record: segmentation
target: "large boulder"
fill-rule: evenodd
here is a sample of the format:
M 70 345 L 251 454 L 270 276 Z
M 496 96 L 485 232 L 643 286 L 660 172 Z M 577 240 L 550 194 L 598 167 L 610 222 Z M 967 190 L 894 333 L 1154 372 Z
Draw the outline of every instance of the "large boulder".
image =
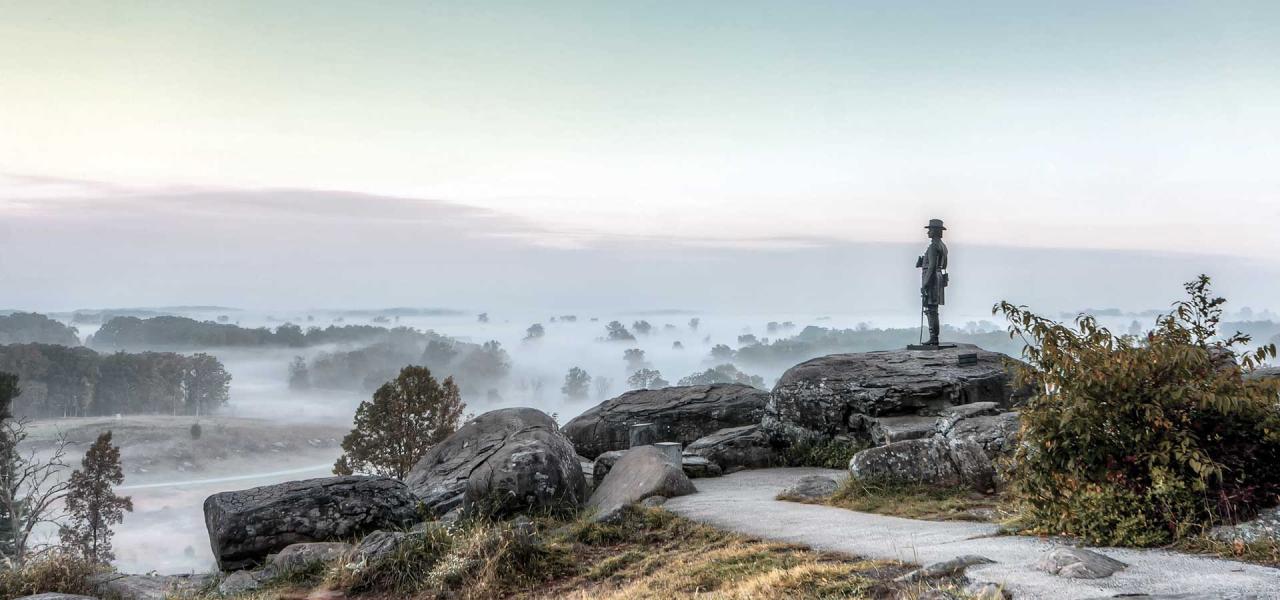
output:
M 942 487 L 968 486 L 983 492 L 993 488 L 995 472 L 990 459 L 976 442 L 965 440 L 949 440 L 940 436 L 926 439 L 905 440 L 863 450 L 857 453 L 850 462 L 851 475 L 857 479 L 906 483 L 919 483 Z
M 770 444 L 768 437 L 758 424 L 722 429 L 694 441 L 685 448 L 685 453 L 701 456 L 718 465 L 726 473 L 748 468 L 763 468 L 775 465 L 780 462 L 777 452 Z
M 564 426 L 564 431 L 581 455 L 592 458 L 609 451 L 630 448 L 630 425 L 653 422 L 657 430 L 657 441 L 687 444 L 722 429 L 759 423 L 768 399 L 768 392 L 740 384 L 714 384 L 709 385 L 671 387 L 652 390 L 634 390 L 604 402 L 578 416 Z
M 165 600 L 169 598 L 194 596 L 212 584 L 215 576 L 208 574 L 173 575 L 139 574 L 126 574 L 111 572 L 90 577 L 90 582 L 98 596 L 120 600 Z
M 640 446 L 629 450 L 619 459 L 598 486 L 587 504 L 588 509 L 595 511 L 597 518 L 606 518 L 624 506 L 636 503 L 656 495 L 671 498 L 695 493 L 696 489 L 682 469 L 668 460 L 665 454 L 653 446 Z
M 1017 362 L 1002 354 L 987 351 L 970 344 L 960 344 L 953 348 L 920 351 L 904 350 L 831 355 L 810 360 L 793 367 L 782 375 L 769 398 L 762 424 L 771 436 L 789 442 L 804 439 L 824 441 L 843 434 L 870 442 L 870 426 L 876 423 L 875 418 L 914 415 L 933 416 L 952 406 L 990 401 L 1001 407 L 1008 407 L 1020 402 L 1026 393 L 1012 386 L 1012 366 Z M 960 364 L 960 354 L 976 354 L 976 361 Z M 908 431 L 907 438 L 918 432 Z
M 205 520 L 214 556 L 222 570 L 229 571 L 261 565 L 266 557 L 292 544 L 307 542 L 340 541 L 377 529 L 407 527 L 419 520 L 415 508 L 417 500 L 403 482 L 384 477 L 347 476 L 296 481 L 244 490 L 218 493 L 208 497 L 204 503 Z
M 587 485 L 579 459 L 572 445 L 549 415 L 532 408 L 509 408 L 488 412 L 466 423 L 463 427 L 427 452 L 411 470 L 405 482 L 432 514 L 442 515 L 460 507 L 463 513 L 504 516 L 529 510 L 577 508 L 587 499 Z

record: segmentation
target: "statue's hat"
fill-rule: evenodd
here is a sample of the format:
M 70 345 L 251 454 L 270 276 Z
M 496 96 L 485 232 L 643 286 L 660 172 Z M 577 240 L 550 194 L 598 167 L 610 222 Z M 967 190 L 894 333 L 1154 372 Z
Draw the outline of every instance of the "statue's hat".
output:
M 931 219 L 925 229 L 937 229 L 946 230 L 941 219 Z

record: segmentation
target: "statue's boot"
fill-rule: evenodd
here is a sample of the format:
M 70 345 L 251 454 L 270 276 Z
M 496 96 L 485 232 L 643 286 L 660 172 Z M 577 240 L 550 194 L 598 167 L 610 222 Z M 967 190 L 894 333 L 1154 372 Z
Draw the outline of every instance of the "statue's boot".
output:
M 940 344 L 939 339 L 940 329 L 939 316 L 936 308 L 931 307 L 931 310 L 927 311 L 927 315 L 929 332 L 929 339 L 927 344 L 936 346 Z

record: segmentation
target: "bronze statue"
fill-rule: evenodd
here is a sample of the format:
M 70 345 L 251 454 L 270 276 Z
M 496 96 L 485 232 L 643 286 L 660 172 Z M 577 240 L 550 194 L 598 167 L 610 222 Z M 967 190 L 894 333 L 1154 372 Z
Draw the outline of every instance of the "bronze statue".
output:
M 939 343 L 940 324 L 939 317 L 939 306 L 945 304 L 945 289 L 949 283 L 947 271 L 948 255 L 947 247 L 942 240 L 943 233 L 946 229 L 941 219 L 931 219 L 926 227 L 927 234 L 931 241 L 924 255 L 918 258 L 916 267 L 921 269 L 921 287 L 922 309 L 924 316 L 928 320 L 929 340 L 922 345 L 922 349 L 933 349 L 947 347 Z

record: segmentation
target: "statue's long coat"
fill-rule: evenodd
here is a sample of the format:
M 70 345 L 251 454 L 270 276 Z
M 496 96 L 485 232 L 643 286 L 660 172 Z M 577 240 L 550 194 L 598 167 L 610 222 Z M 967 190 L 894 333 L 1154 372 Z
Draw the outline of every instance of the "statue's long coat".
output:
M 947 268 L 948 254 L 947 248 L 941 239 L 934 238 L 925 253 L 922 265 L 922 279 L 923 301 L 924 305 L 945 305 L 945 290 L 946 284 L 942 272 Z

